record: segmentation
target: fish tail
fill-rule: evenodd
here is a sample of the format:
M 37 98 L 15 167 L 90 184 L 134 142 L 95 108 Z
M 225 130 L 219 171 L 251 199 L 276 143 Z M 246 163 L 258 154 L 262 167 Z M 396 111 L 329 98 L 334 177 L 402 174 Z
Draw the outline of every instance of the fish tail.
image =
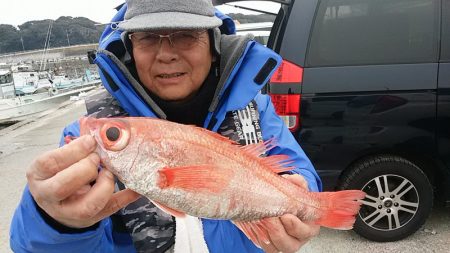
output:
M 356 215 L 360 208 L 361 202 L 360 200 L 364 199 L 366 194 L 364 192 L 357 190 L 343 190 L 345 191 L 330 192 L 314 193 L 321 201 L 321 207 L 319 213 L 320 218 L 315 221 L 318 225 L 326 227 L 337 229 L 345 230 L 352 229 L 354 223 L 356 219 Z

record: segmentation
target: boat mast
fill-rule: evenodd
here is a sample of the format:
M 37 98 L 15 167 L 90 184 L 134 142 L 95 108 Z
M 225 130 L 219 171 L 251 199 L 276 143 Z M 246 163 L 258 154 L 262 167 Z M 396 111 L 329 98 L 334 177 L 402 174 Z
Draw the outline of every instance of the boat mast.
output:
M 51 32 L 53 24 L 53 20 L 50 20 L 50 21 L 49 25 L 45 42 L 44 46 L 44 50 L 42 55 L 41 62 L 40 66 L 39 71 L 40 72 L 44 70 L 45 70 L 46 66 L 46 55 L 48 54 L 48 50 L 50 46 L 50 42 Z

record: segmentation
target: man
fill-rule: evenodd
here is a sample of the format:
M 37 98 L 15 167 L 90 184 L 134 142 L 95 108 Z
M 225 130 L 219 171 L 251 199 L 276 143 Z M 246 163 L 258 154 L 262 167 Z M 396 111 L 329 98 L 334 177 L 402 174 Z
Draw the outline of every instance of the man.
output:
M 219 27 L 223 22 L 214 15 L 214 9 L 209 0 L 151 0 L 127 0 L 127 6 L 120 10 L 113 21 L 122 20 L 124 12 L 124 21 L 119 22 L 118 29 L 107 28 L 100 41 L 100 47 L 95 60 L 102 73 L 102 80 L 109 93 L 87 101 L 88 113 L 95 117 L 130 116 L 158 117 L 179 123 L 192 124 L 210 129 L 230 138 L 243 145 L 275 138 L 278 144 L 268 155 L 283 153 L 290 156 L 296 169 L 290 173 L 304 175 L 285 175 L 288 179 L 316 191 L 321 189 L 320 180 L 310 162 L 275 112 L 269 98 L 259 92 L 280 60 L 278 55 L 246 37 L 220 35 Z M 27 173 L 28 185 L 13 219 L 11 231 L 11 247 L 18 252 L 170 252 L 174 243 L 174 223 L 172 218 L 155 207 L 147 200 L 127 189 L 104 168 L 98 172 L 99 156 L 94 152 L 95 142 L 91 136 L 83 136 L 63 147 L 40 156 L 31 166 Z M 271 243 L 261 245 L 265 252 L 295 252 L 313 236 L 318 233 L 318 226 L 303 223 L 294 215 L 285 215 L 278 218 L 271 218 L 269 233 Z M 229 221 L 202 219 L 202 232 L 209 252 L 262 252 L 240 230 Z M 64 135 L 79 136 L 79 126 L 77 122 L 65 128 Z

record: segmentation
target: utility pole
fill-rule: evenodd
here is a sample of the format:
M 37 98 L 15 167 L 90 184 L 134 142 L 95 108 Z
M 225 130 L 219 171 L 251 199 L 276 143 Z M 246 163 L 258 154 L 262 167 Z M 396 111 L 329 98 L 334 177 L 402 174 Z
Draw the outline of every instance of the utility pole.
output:
M 22 35 L 21 38 L 20 38 L 22 46 L 23 52 L 25 52 L 24 44 Z
M 66 28 L 66 34 L 67 38 L 68 46 L 72 46 L 70 44 L 69 36 L 68 35 L 68 31 Z

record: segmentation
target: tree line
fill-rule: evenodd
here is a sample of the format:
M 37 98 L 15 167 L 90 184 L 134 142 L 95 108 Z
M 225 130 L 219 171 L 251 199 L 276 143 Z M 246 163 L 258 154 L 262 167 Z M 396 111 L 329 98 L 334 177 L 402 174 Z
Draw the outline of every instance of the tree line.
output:
M 47 35 L 50 34 L 49 43 L 48 47 L 50 48 L 92 43 L 96 43 L 104 28 L 101 24 L 97 26 L 95 22 L 83 17 L 79 17 L 75 18 L 67 16 L 63 16 L 55 20 L 45 19 L 47 20 L 29 21 L 18 26 L 18 28 L 11 25 L 0 24 L 0 54 L 31 50 L 42 49 L 46 46 Z M 51 29 L 50 33 L 48 32 L 51 25 Z
M 47 20 L 29 21 L 17 27 L 10 25 L 0 24 L 0 54 L 10 53 L 30 50 L 45 49 L 49 27 L 51 27 L 50 37 L 48 47 L 52 48 L 84 44 L 97 43 L 100 36 L 104 29 L 104 25 L 96 25 L 96 22 L 83 17 L 78 17 L 74 18 L 69 16 L 62 16 L 56 20 L 46 19 Z M 275 16 L 265 14 L 257 15 L 229 14 L 233 19 L 237 20 L 241 23 L 273 21 Z

